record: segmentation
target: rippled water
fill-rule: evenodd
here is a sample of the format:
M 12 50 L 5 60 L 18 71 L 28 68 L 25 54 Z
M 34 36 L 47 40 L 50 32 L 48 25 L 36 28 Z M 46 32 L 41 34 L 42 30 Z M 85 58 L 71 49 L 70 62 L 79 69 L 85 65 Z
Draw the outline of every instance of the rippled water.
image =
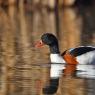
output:
M 39 9 L 35 9 L 35 11 L 34 11 L 27 7 L 23 8 L 23 5 L 20 5 L 18 8 L 14 6 L 10 6 L 10 7 L 6 9 L 0 8 L 0 94 L 3 95 L 43 95 L 42 90 L 42 88 L 48 84 L 50 67 L 49 54 L 50 53 L 48 47 L 44 47 L 40 49 L 35 48 L 34 45 L 35 41 L 37 41 L 43 33 L 48 32 L 55 34 L 58 37 L 60 46 L 60 50 L 61 52 L 68 48 L 90 43 L 91 45 L 95 44 L 95 40 L 94 36 L 95 32 L 90 32 L 90 36 L 88 33 L 87 35 L 88 30 L 93 29 L 93 24 L 90 28 L 89 22 L 90 24 L 91 22 L 85 18 L 93 18 L 94 16 L 89 11 L 87 15 L 86 13 L 87 9 L 83 9 L 81 13 L 77 8 L 67 8 L 59 10 L 59 24 L 57 27 L 56 22 L 56 16 L 54 11 L 52 10 L 50 11 L 45 8 Z M 59 85 L 57 93 L 54 95 L 94 95 L 95 93 L 95 66 L 93 65 L 80 65 L 81 67 L 86 69 L 82 70 L 76 71 L 76 76 L 74 77 L 64 77 L 64 73 L 60 78 L 60 85 Z M 83 25 L 87 22 L 89 27 L 87 31 L 86 26 L 85 25 L 83 30 L 82 29 L 82 25 Z M 87 20 L 88 22 L 84 21 Z M 91 39 L 89 38 L 92 37 Z

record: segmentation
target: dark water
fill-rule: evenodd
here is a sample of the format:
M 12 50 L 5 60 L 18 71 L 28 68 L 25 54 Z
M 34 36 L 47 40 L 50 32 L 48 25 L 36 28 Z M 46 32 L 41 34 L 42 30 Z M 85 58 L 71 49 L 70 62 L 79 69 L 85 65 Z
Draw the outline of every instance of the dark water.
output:
M 95 13 L 92 7 L 83 8 L 81 12 L 80 8 L 73 7 L 75 8 L 69 7 L 64 9 L 60 9 L 59 12 L 59 16 L 57 20 L 56 17 L 54 10 L 47 10 L 47 8 L 35 9 L 34 11 L 30 9 L 32 8 L 27 7 L 23 7 L 23 5 L 19 5 L 18 8 L 15 6 L 11 6 L 5 9 L 1 8 L 0 9 L 0 95 L 43 95 L 42 90 L 43 87 L 48 84 L 50 66 L 46 63 L 49 63 L 49 51 L 48 47 L 44 47 L 40 49 L 38 49 L 34 47 L 34 43 L 38 40 L 43 33 L 48 32 L 55 34 L 58 37 L 60 46 L 60 50 L 61 52 L 68 48 L 73 47 L 80 45 L 89 45 L 87 44 L 94 45 L 95 41 L 94 22 L 92 19 L 94 19 L 94 13 Z M 95 66 L 83 65 L 86 69 L 85 70 L 87 71 L 81 71 L 77 72 L 77 76 L 75 77 L 64 77 L 63 74 L 60 78 L 60 84 L 57 93 L 54 95 L 94 95 L 95 93 Z M 86 26 L 84 26 L 85 22 L 87 26 L 88 24 L 87 28 L 85 28 Z M 88 33 L 88 30 L 92 30 L 93 31 Z M 59 21 L 58 25 L 55 23 Z M 91 23 L 89 19 L 93 21 Z

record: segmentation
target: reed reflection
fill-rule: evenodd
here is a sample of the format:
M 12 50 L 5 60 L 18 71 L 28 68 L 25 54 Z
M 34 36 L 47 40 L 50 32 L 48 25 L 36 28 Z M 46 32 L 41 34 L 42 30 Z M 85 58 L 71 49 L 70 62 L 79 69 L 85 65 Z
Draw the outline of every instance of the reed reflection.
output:
M 74 7 L 64 7 L 64 9 L 60 9 L 59 12 L 59 31 L 56 32 L 56 18 L 54 10 L 54 0 L 53 1 L 49 0 L 49 2 L 46 0 L 27 0 L 27 5 L 29 2 L 30 6 L 29 7 L 25 5 L 25 4 L 24 0 L 17 0 L 19 5 L 12 5 L 11 6 L 12 2 L 8 8 L 6 12 L 5 9 L 0 8 L 0 60 L 0 94 L 3 95 L 43 95 L 42 88 L 49 84 L 50 68 L 49 57 L 49 52 L 48 48 L 44 47 L 42 48 L 44 49 L 35 49 L 34 47 L 34 43 L 43 33 L 48 32 L 55 34 L 59 39 L 60 45 L 60 50 L 63 51 L 68 48 L 70 47 L 74 47 L 80 45 L 82 41 L 81 39 L 81 35 L 86 33 L 82 33 L 83 21 L 82 16 L 77 13 L 78 9 Z M 91 76 L 91 80 L 87 78 L 86 74 L 92 74 L 90 73 L 85 73 L 79 72 L 79 76 L 77 77 L 76 78 L 75 72 L 77 73 L 76 69 L 76 65 L 66 65 L 66 69 L 63 71 L 65 71 L 60 78 L 58 89 L 57 93 L 54 95 L 72 95 L 70 94 L 77 95 L 85 95 L 95 93 L 94 90 L 94 81 L 95 81 Z M 94 68 L 90 68 L 90 66 L 85 66 L 87 70 L 88 69 L 94 70 Z M 33 66 L 33 65 L 41 63 L 41 66 Z M 93 45 L 94 43 L 94 33 L 93 31 Z M 43 7 L 39 6 L 36 6 L 40 4 L 44 6 Z M 11 1 L 9 2 L 13 1 L 14 4 L 14 0 L 8 0 Z M 46 63 L 49 63 L 48 67 Z M 94 75 L 94 71 L 92 71 Z M 46 8 L 49 7 L 50 5 L 50 8 Z
M 76 7 L 67 7 L 61 10 L 59 10 L 59 15 L 60 13 L 59 17 L 60 15 L 59 21 L 60 27 L 60 31 L 59 36 L 60 34 L 59 38 L 60 40 L 59 43 L 60 41 L 60 46 L 61 50 L 66 48 L 67 49 L 68 48 L 75 47 L 80 45 L 81 38 L 80 37 L 82 29 L 82 20 L 81 16 L 77 15 L 78 10 L 77 9 Z

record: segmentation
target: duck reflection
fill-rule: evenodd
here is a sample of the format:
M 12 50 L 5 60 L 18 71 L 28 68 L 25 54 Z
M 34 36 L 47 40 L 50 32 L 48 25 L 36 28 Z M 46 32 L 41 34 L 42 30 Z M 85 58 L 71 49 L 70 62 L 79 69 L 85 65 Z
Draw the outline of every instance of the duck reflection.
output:
M 59 78 L 50 78 L 49 83 L 49 85 L 46 85 L 43 89 L 43 93 L 46 94 L 52 95 L 53 94 L 57 92 L 59 85 Z M 63 76 L 66 77 L 71 77 L 75 76 L 76 67 L 77 66 L 73 64 L 71 65 L 66 64 L 66 66 L 64 66 L 65 68 L 63 71 Z M 53 69 L 54 65 L 55 64 L 55 67 L 61 67 L 59 66 L 64 67 L 63 66 L 61 63 L 60 65 L 58 64 L 54 63 L 53 62 L 53 67 L 52 67 Z M 62 69 L 61 68 L 57 74 L 60 75 L 62 75 L 61 71 L 62 73 Z M 52 65 L 52 64 L 51 63 L 51 65 Z

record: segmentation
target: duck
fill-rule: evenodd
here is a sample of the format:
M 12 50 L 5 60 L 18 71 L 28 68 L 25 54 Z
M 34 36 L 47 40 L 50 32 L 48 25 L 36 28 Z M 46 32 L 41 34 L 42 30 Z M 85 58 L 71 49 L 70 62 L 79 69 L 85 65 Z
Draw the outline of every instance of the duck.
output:
M 40 48 L 46 45 L 49 47 L 50 51 L 50 60 L 51 64 L 50 73 L 50 84 L 47 86 L 43 88 L 43 93 L 46 94 L 52 94 L 56 93 L 57 89 L 58 89 L 59 81 L 60 76 L 64 73 L 64 75 L 66 75 L 74 73 L 77 70 L 75 69 L 79 70 L 83 70 L 86 68 L 82 68 L 81 65 L 90 64 L 95 65 L 95 47 L 93 46 L 80 46 L 72 48 L 70 48 L 66 50 L 61 54 L 59 49 L 59 45 L 57 37 L 54 34 L 50 33 L 44 33 L 41 37 L 41 39 L 40 40 L 36 42 L 35 46 L 39 48 Z M 78 67 L 78 64 L 82 64 L 80 65 Z

